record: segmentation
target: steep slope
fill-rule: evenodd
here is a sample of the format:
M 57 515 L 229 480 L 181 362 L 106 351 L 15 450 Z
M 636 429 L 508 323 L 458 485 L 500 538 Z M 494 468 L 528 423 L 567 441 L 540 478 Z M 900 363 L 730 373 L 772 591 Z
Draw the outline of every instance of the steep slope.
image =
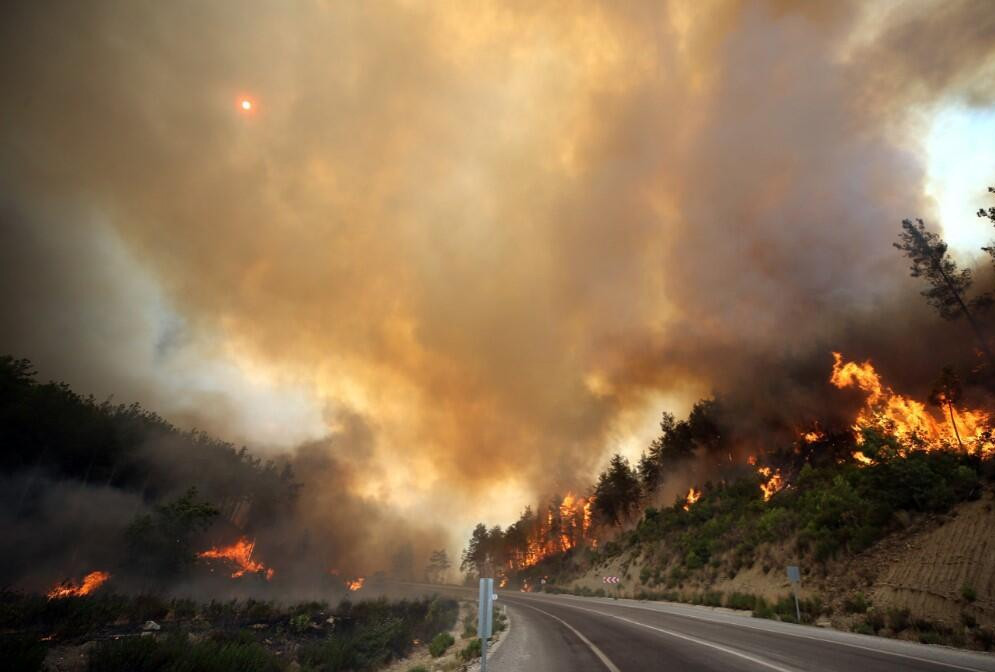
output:
M 934 527 L 910 536 L 900 549 L 883 549 L 869 554 L 881 569 L 871 589 L 872 604 L 887 608 L 909 609 L 913 615 L 925 615 L 955 624 L 966 614 L 985 625 L 995 625 L 995 507 L 989 491 L 983 499 L 960 505 Z

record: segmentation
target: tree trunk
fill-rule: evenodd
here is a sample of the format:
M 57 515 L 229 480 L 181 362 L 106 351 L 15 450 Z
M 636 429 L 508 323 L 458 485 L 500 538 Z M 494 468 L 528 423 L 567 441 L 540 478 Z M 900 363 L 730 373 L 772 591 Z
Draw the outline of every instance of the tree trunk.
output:
M 995 356 L 990 349 L 985 335 L 964 301 L 960 293 L 954 287 L 950 279 L 943 270 L 940 262 L 934 258 L 935 268 L 940 274 L 946 284 L 948 289 L 955 297 L 965 317 L 974 333 L 979 344 L 987 360 L 989 368 L 989 378 L 995 368 Z
M 955 417 L 953 411 L 953 406 L 952 402 L 948 402 L 948 407 L 950 418 L 951 424 L 954 430 L 960 448 L 963 452 L 964 447 L 956 424 Z

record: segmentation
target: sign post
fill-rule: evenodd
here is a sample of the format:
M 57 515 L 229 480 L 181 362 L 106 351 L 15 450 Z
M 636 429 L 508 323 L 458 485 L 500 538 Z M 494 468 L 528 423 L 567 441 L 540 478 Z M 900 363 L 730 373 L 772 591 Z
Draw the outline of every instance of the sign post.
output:
M 493 600 L 495 599 L 493 578 L 480 578 L 479 585 L 478 601 L 479 605 L 478 616 L 478 634 L 481 640 L 481 672 L 486 672 L 487 651 L 488 641 L 492 633 L 493 625 Z
M 616 593 L 613 599 L 618 599 L 621 594 L 620 578 L 616 576 L 603 576 L 603 583 L 611 585 L 614 585 L 616 589 Z
M 800 571 L 798 566 L 790 565 L 787 568 L 787 573 L 790 584 L 791 582 L 796 609 L 797 622 L 801 624 L 800 609 L 798 595 L 798 587 L 800 584 Z

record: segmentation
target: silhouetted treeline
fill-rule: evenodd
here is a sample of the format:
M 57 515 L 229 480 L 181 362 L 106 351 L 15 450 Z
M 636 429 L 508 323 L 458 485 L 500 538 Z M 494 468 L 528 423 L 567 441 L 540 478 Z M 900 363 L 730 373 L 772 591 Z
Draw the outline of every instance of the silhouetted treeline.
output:
M 118 405 L 77 394 L 64 383 L 38 383 L 30 361 L 2 355 L 0 365 L 0 470 L 4 475 L 35 474 L 33 482 L 74 481 L 88 485 L 118 489 L 139 495 L 147 503 L 173 497 L 193 486 L 239 526 L 262 523 L 291 509 L 297 489 L 289 464 L 278 465 L 275 461 L 263 461 L 243 449 L 198 431 L 183 431 L 137 404 Z M 23 493 L 19 500 L 24 503 L 31 493 Z

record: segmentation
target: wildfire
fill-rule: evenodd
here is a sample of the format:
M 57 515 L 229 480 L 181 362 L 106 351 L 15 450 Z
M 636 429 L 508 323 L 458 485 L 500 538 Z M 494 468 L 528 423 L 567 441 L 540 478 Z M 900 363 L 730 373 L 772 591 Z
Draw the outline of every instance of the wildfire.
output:
M 365 581 L 365 577 L 358 577 L 353 580 L 348 580 L 345 582 L 347 589 L 354 592 L 363 588 Z
M 818 431 L 810 431 L 802 434 L 801 439 L 807 443 L 814 443 L 824 438 L 824 434 Z
M 558 502 L 554 501 L 545 512 L 537 517 L 533 528 L 527 532 L 527 540 L 525 554 L 509 559 L 508 568 L 514 570 L 534 566 L 545 558 L 582 545 L 596 547 L 597 541 L 592 532 L 593 524 L 593 509 L 594 497 L 584 498 L 569 493 Z
M 760 485 L 764 497 L 764 501 L 768 501 L 774 494 L 784 488 L 786 484 L 782 476 L 780 469 L 773 469 L 767 466 L 757 466 L 757 459 L 755 455 L 750 455 L 747 460 L 748 464 L 756 468 L 756 472 L 765 480 Z M 818 438 L 822 438 L 822 434 L 818 434 Z M 801 436 L 805 440 L 805 434 Z
M 858 462 L 862 464 L 867 465 L 873 464 L 873 460 L 865 455 L 860 451 L 854 451 L 852 454 L 853 459 Z
M 250 541 L 246 538 L 242 537 L 232 545 L 225 547 L 209 549 L 198 554 L 198 558 L 227 560 L 235 567 L 230 578 L 237 578 L 249 573 L 264 573 L 266 579 L 271 580 L 275 572 L 272 568 L 266 568 L 262 562 L 252 560 L 252 555 L 256 541 Z
M 51 589 L 47 594 L 48 599 L 59 599 L 69 597 L 86 595 L 91 593 L 107 581 L 111 577 L 110 573 L 101 571 L 95 571 L 86 575 L 83 579 L 82 583 L 78 585 L 69 580 L 65 580 Z
M 940 419 L 923 403 L 896 393 L 883 383 L 870 361 L 861 364 L 852 361 L 844 362 L 840 353 L 833 352 L 834 362 L 830 382 L 839 389 L 854 387 L 864 391 L 867 395 L 864 407 L 860 410 L 853 426 L 860 442 L 862 429 L 871 428 L 893 435 L 905 445 L 929 451 L 937 449 L 962 445 L 967 452 L 986 455 L 995 451 L 995 447 L 985 431 L 990 425 L 990 416 L 983 411 L 956 409 L 953 404 L 945 404 L 945 410 L 941 411 Z M 864 463 L 871 462 L 866 456 L 854 454 L 855 458 Z
M 699 500 L 702 494 L 702 490 L 697 490 L 693 487 L 691 487 L 685 499 L 685 503 L 682 508 L 687 512 L 693 504 Z
M 781 469 L 773 470 L 769 467 L 758 467 L 757 472 L 767 480 L 759 485 L 764 495 L 764 501 L 768 501 L 774 494 L 782 489 L 785 485 L 780 470 Z

